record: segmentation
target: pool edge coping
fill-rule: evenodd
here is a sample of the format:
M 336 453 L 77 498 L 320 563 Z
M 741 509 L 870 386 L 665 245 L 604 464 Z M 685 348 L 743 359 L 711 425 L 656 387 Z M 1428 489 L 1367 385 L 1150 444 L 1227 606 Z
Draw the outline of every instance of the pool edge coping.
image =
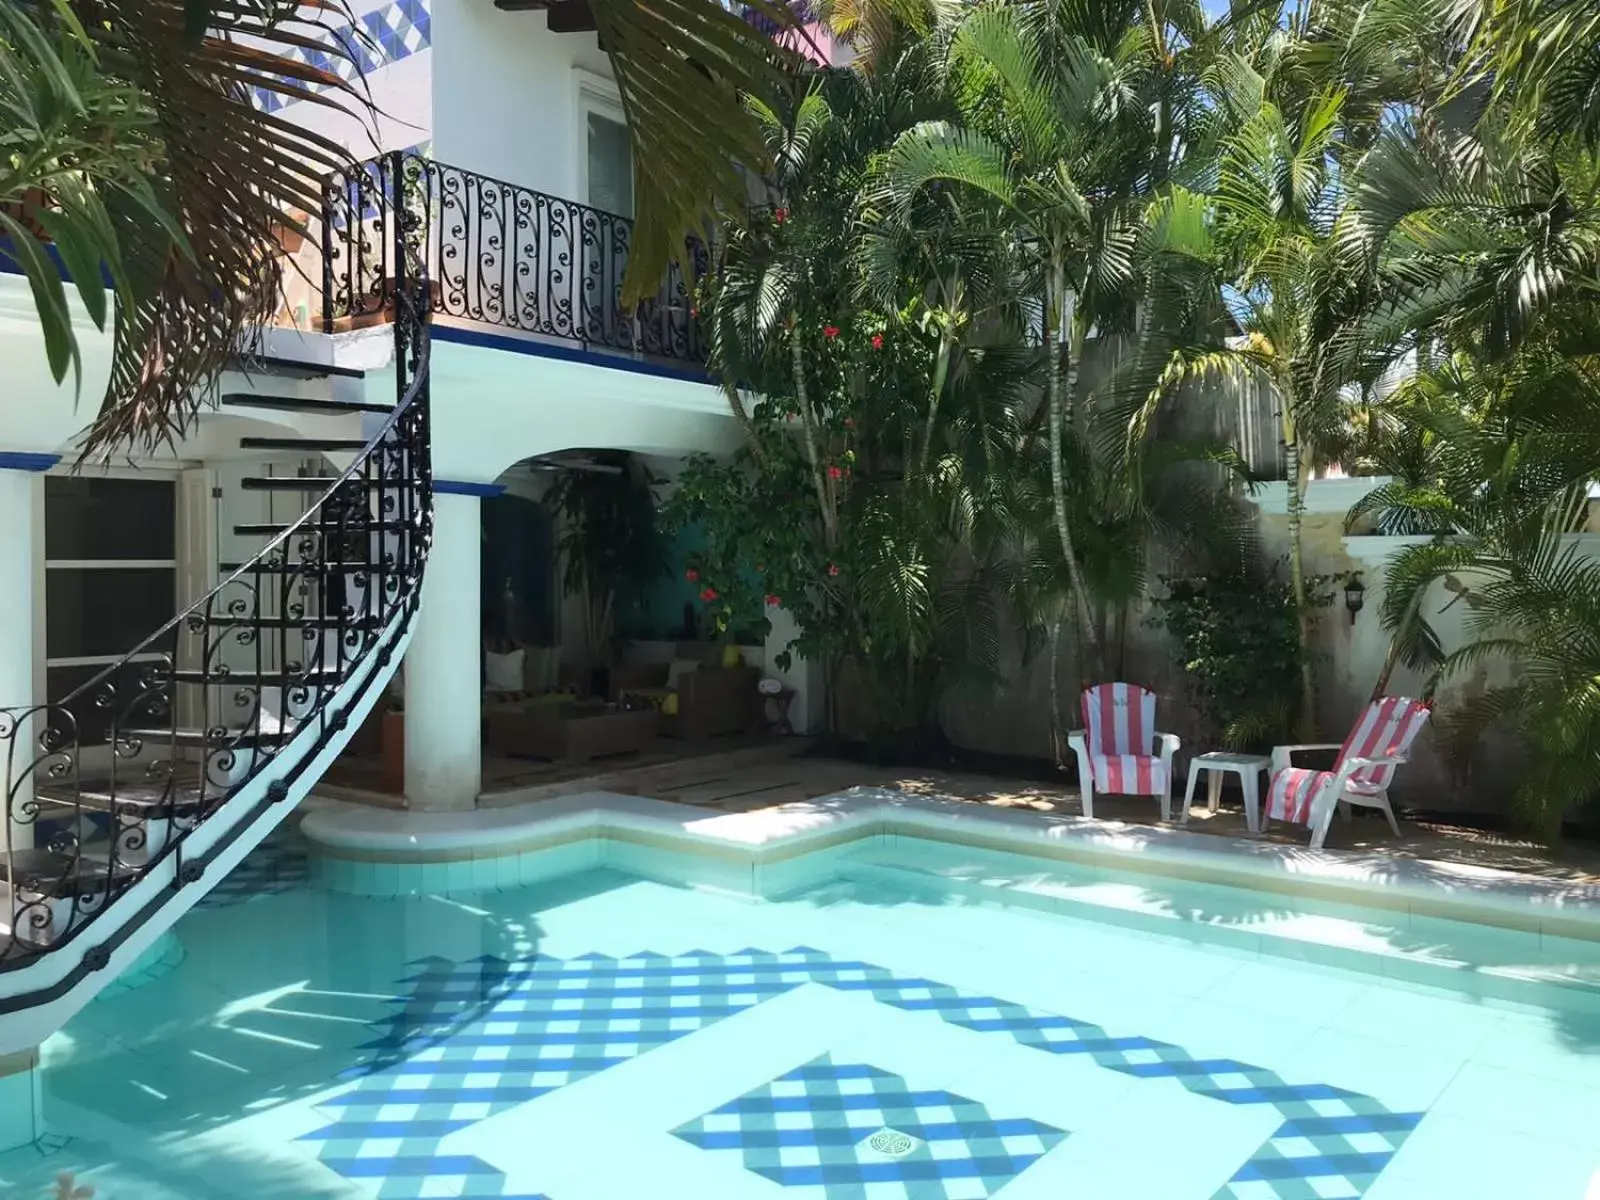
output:
M 668 801 L 608 792 L 576 793 L 522 805 L 448 813 L 376 809 L 334 800 L 319 800 L 301 822 L 302 832 L 325 858 L 417 865 L 514 856 L 586 837 L 645 835 L 712 858 L 757 864 L 782 861 L 876 833 L 901 832 L 937 840 L 1188 880 L 1254 889 L 1591 941 L 1600 939 L 1600 887 L 1457 863 L 1325 850 L 1161 827 L 981 806 L 950 798 L 914 795 L 882 787 L 859 787 L 815 799 L 744 813 L 711 812 Z

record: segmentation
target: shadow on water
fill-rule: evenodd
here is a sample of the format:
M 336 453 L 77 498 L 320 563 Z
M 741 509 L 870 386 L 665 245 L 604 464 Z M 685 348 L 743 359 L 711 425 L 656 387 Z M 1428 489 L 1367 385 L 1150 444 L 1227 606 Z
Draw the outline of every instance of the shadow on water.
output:
M 223 1196 L 272 1196 L 290 1200 L 352 1195 L 350 1187 L 286 1145 L 304 1129 L 245 1132 L 286 1104 L 389 1067 L 479 1021 L 516 983 L 515 967 L 537 959 L 543 939 L 540 913 L 635 882 L 629 875 L 591 870 L 576 875 L 506 891 L 376 898 L 326 892 L 305 885 L 233 904 L 194 910 L 175 927 L 186 957 L 172 972 L 131 990 L 94 1001 L 47 1045 L 43 1075 L 47 1122 L 64 1137 L 0 1158 L 0 1196 L 43 1196 L 59 1170 L 75 1170 L 107 1198 L 208 1200 Z
M 1418 917 L 1278 892 L 1180 880 L 1153 882 L 1151 876 L 988 850 L 973 850 L 902 835 L 880 849 L 837 860 L 830 877 L 798 882 L 779 898 L 818 907 L 1003 909 L 1084 926 L 1101 934 L 1123 934 L 1201 949 L 1247 954 L 1294 969 L 1331 970 L 1361 982 L 1413 988 L 1475 1005 L 1510 1001 L 1521 1012 L 1534 1014 L 1569 1054 L 1600 1056 L 1600 944 L 1549 938 L 1440 918 Z M 1568 975 L 1575 987 L 1549 982 L 1556 975 Z M 1295 925 L 1300 936 L 1284 935 Z

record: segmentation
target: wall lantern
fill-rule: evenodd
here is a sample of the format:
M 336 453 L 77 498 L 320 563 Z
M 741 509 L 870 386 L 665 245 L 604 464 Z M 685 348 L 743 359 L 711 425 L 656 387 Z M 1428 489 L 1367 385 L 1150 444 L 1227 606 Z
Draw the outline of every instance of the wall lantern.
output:
M 1355 624 L 1356 616 L 1364 606 L 1364 594 L 1367 588 L 1361 581 L 1361 572 L 1352 572 L 1348 577 L 1344 590 L 1346 608 L 1349 612 L 1351 625 Z

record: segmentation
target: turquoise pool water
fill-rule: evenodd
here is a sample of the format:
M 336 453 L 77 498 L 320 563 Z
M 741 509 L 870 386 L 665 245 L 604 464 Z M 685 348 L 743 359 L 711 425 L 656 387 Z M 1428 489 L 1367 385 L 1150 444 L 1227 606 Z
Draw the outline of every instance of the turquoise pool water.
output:
M 872 839 L 787 867 L 767 900 L 740 894 L 725 870 L 633 846 L 593 841 L 548 852 L 541 873 L 560 877 L 492 890 L 358 897 L 288 838 L 263 849 L 176 928 L 177 941 L 133 983 L 96 1001 L 44 1047 L 46 1104 L 59 1139 L 0 1158 L 0 1196 L 43 1197 L 59 1171 L 71 1170 L 103 1200 L 451 1196 L 607 1200 L 979 1198 L 1014 1200 L 1251 1200 L 1365 1196 L 1375 1200 L 1593 1200 L 1600 1187 L 1600 990 L 1589 989 L 1600 946 L 1083 869 L 892 837 Z

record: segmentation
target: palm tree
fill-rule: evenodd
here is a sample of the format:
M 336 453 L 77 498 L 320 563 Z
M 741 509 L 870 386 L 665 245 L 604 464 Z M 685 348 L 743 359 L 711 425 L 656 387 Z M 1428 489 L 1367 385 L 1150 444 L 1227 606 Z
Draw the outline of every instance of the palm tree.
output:
M 1496 658 L 1515 664 L 1514 680 L 1470 699 L 1444 720 L 1445 728 L 1464 752 L 1491 729 L 1516 732 L 1529 753 L 1513 798 L 1523 822 L 1549 840 L 1557 838 L 1564 816 L 1600 796 L 1600 623 L 1600 564 L 1561 537 L 1559 524 L 1550 523 L 1533 539 L 1514 546 L 1477 546 L 1471 564 L 1477 574 L 1470 592 L 1469 642 L 1443 660 L 1438 673 L 1444 678 Z
M 929 121 L 903 134 L 889 153 L 885 176 L 903 206 L 934 185 L 964 187 L 987 196 L 1033 259 L 1042 322 L 1052 518 L 1088 670 L 1104 672 L 1104 649 L 1071 527 L 1065 466 L 1069 430 L 1081 437 L 1089 416 L 1076 395 L 1076 373 L 1097 306 L 1129 284 L 1134 231 L 1128 201 L 1142 170 L 1148 168 L 1151 110 L 1138 102 L 1134 84 L 1142 63 L 1139 44 L 1117 36 L 1104 43 L 1092 40 L 1094 14 L 1078 13 L 1085 27 L 1074 27 L 1066 9 L 1027 10 L 987 4 L 964 15 L 949 37 L 948 64 L 963 122 Z
M 1203 253 L 1213 253 L 1225 281 L 1224 296 L 1239 334 L 1227 348 L 1179 354 L 1169 379 L 1223 374 L 1263 380 L 1274 390 L 1285 460 L 1291 589 L 1297 609 L 1302 650 L 1300 668 L 1301 731 L 1309 735 L 1314 725 L 1315 691 L 1311 652 L 1312 616 L 1302 536 L 1306 486 L 1312 467 L 1340 437 L 1347 387 L 1369 364 L 1370 315 L 1376 303 L 1368 246 L 1344 209 L 1334 154 L 1341 132 L 1345 95 L 1338 90 L 1316 92 L 1289 110 L 1272 98 L 1272 81 L 1235 58 L 1219 106 L 1240 114 L 1239 125 L 1223 143 L 1212 206 L 1213 227 L 1198 233 Z
M 49 237 L 78 282 L 84 308 L 102 327 L 109 314 L 94 285 L 104 263 L 118 296 L 111 381 L 87 444 L 88 451 L 156 444 L 179 435 L 203 392 L 198 385 L 215 376 L 278 304 L 282 231 L 303 228 L 303 214 L 320 210 L 323 177 L 348 159 L 339 145 L 255 106 L 257 90 L 297 100 L 318 89 L 317 102 L 362 115 L 363 94 L 332 71 L 301 63 L 287 52 L 309 46 L 337 58 L 349 56 L 349 47 L 324 44 L 326 28 L 349 13 L 338 0 L 302 9 L 265 0 L 54 0 L 37 6 L 6 5 L 0 12 L 0 111 L 5 114 L 6 150 L 0 157 L 0 224 L 32 285 L 52 368 L 61 381 L 77 359 L 64 290 L 34 235 Z

